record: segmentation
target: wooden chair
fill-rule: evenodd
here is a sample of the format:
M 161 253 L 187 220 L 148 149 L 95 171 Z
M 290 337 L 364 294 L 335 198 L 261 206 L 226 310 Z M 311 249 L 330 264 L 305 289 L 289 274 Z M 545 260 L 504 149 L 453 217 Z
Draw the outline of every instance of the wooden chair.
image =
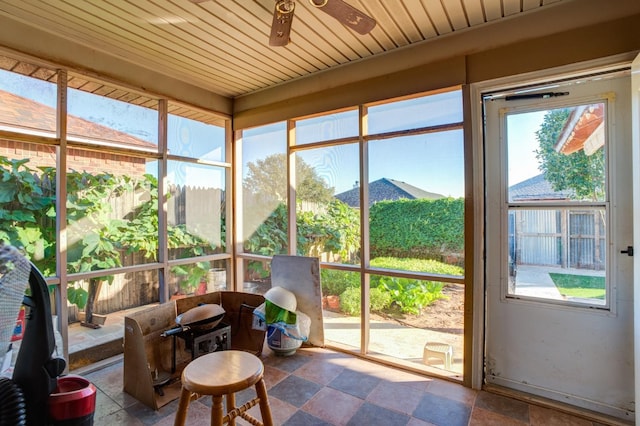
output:
M 175 419 L 174 426 L 184 426 L 188 408 L 191 398 L 207 395 L 212 395 L 211 426 L 221 426 L 226 423 L 232 426 L 235 425 L 235 418 L 240 417 L 257 426 L 273 426 L 272 418 L 265 384 L 263 379 L 264 367 L 260 359 L 256 356 L 248 352 L 233 350 L 225 350 L 211 353 L 201 356 L 190 362 L 182 372 L 182 389 L 177 413 Z M 251 387 L 255 386 L 257 396 L 240 407 L 235 407 L 235 393 Z M 259 403 L 262 418 L 262 422 L 247 413 L 247 410 Z M 226 396 L 227 414 L 223 412 L 222 396 Z

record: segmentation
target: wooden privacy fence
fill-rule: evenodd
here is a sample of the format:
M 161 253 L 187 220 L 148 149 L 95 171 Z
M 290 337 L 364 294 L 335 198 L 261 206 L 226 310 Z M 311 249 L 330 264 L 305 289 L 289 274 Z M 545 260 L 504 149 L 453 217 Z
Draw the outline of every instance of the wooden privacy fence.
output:
M 216 188 L 203 188 L 197 187 L 172 185 L 169 189 L 169 198 L 167 204 L 167 220 L 170 225 L 186 225 L 188 231 L 208 241 L 220 241 L 221 219 L 224 213 L 226 203 L 224 190 Z
M 558 209 L 514 209 L 509 212 L 509 253 L 512 261 L 517 265 L 536 265 L 598 270 L 604 269 L 606 258 L 606 228 L 602 209 L 576 209 L 560 208 Z
M 106 314 L 122 310 L 154 303 L 159 301 L 158 282 L 158 271 L 142 271 L 134 273 L 115 275 L 112 284 L 105 282 L 102 285 L 95 304 L 94 312 L 98 314 Z M 70 305 L 68 311 L 68 322 L 74 322 L 79 320 L 79 311 L 76 305 Z M 76 283 L 86 290 L 88 287 L 88 280 L 83 280 Z M 139 253 L 126 256 L 127 259 L 140 258 L 140 262 L 144 261 Z M 131 259 L 124 264 L 132 264 Z
M 169 198 L 167 204 L 167 223 L 172 226 L 183 225 L 186 231 L 205 240 L 220 244 L 221 240 L 222 217 L 225 212 L 225 193 L 222 189 L 172 185 L 169 189 Z M 159 301 L 159 289 L 158 270 L 115 275 L 111 284 L 104 282 L 100 289 L 95 305 L 94 313 L 105 314 L 148 304 Z M 148 194 L 127 192 L 111 200 L 112 218 L 131 220 L 137 207 Z M 127 254 L 124 249 L 119 256 L 123 266 L 138 265 L 153 262 L 156 257 L 146 258 L 143 253 L 135 253 Z M 69 308 L 69 322 L 78 321 L 78 308 L 72 304 Z M 88 280 L 82 280 L 72 284 L 88 290 Z M 177 284 L 169 282 L 170 289 Z M 174 254 L 179 253 L 180 249 L 175 249 Z

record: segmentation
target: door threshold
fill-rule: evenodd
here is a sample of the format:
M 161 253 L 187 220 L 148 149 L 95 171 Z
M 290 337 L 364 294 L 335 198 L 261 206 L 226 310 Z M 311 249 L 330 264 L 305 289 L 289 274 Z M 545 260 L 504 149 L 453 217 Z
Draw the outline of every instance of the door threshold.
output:
M 485 391 L 495 394 L 519 400 L 531 404 L 537 405 L 542 407 L 556 410 L 574 416 L 583 418 L 587 420 L 613 426 L 630 426 L 635 424 L 633 420 L 625 420 L 594 411 L 553 400 L 524 392 L 511 389 L 498 385 L 485 383 L 482 388 Z

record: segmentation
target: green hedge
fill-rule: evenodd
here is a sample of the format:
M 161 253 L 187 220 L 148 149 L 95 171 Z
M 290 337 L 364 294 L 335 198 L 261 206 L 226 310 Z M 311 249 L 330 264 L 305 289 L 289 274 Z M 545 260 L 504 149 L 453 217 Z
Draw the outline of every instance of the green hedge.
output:
M 445 198 L 436 200 L 403 200 L 378 202 L 370 208 L 370 226 L 371 258 L 387 257 L 442 260 L 448 263 L 461 264 L 463 260 L 464 238 L 464 198 Z M 326 213 L 299 212 L 297 220 L 297 255 L 316 256 L 324 252 L 330 252 L 338 256 L 344 263 L 357 263 L 359 259 L 359 212 L 338 200 L 328 203 Z M 287 209 L 284 204 L 280 204 L 267 220 L 263 222 L 245 243 L 245 247 L 249 252 L 270 255 L 286 252 L 288 241 L 286 229 Z
M 374 204 L 370 211 L 370 225 L 371 257 L 430 258 L 438 259 L 449 254 L 462 255 L 464 244 L 464 198 L 443 198 L 435 200 L 411 200 L 385 201 Z

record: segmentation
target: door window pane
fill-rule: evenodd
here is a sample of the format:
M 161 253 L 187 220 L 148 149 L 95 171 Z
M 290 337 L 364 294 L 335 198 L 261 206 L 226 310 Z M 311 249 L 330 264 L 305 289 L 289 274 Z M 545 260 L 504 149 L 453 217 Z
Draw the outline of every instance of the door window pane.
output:
M 605 103 L 595 103 L 586 105 L 534 112 L 507 115 L 508 163 L 508 198 L 510 202 L 556 202 L 566 200 L 601 202 L 607 200 L 606 182 Z
M 607 190 L 606 104 L 602 102 L 548 110 L 506 114 L 505 121 L 507 131 L 508 185 L 508 268 L 509 280 L 507 296 L 524 296 L 576 304 L 585 304 L 599 307 L 608 305 L 607 262 L 607 235 L 608 195 Z M 544 208 L 551 203 L 555 204 L 553 208 Z M 580 207 L 578 203 L 591 205 Z
M 587 209 L 572 209 L 568 208 L 548 209 L 536 209 L 514 208 L 509 210 L 509 285 L 508 294 L 599 305 L 606 304 L 605 268 L 606 264 L 606 245 L 605 208 L 594 208 Z

